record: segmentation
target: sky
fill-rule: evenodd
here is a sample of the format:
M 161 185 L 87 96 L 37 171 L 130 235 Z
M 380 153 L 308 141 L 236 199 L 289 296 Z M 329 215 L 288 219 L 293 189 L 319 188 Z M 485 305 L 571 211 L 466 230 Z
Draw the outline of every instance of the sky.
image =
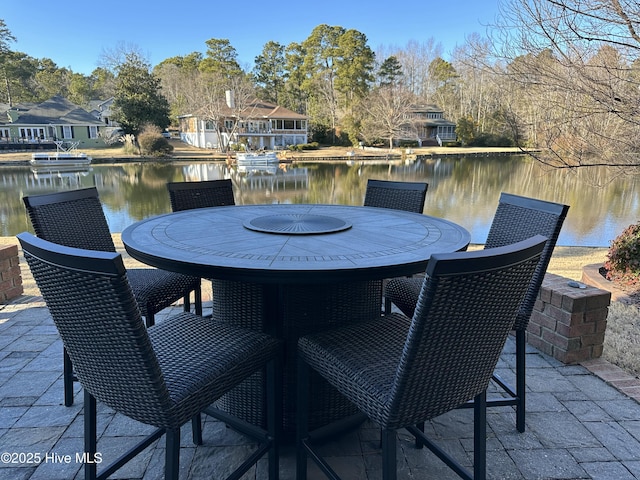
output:
M 498 0 L 451 0 L 447 2 L 428 0 L 413 0 L 374 2 L 339 0 L 308 1 L 206 0 L 141 1 L 137 0 L 86 1 L 70 0 L 63 2 L 36 0 L 21 2 L 4 0 L 0 16 L 17 41 L 10 44 L 11 50 L 25 53 L 37 59 L 50 58 L 61 68 L 66 67 L 77 73 L 88 75 L 100 65 L 100 60 L 105 54 L 123 48 L 139 52 L 154 66 L 167 58 L 186 55 L 195 52 L 206 53 L 206 41 L 212 38 L 227 39 L 236 50 L 241 67 L 251 70 L 255 59 L 269 40 L 285 46 L 293 42 L 302 43 L 317 26 L 323 24 L 357 30 L 367 37 L 369 47 L 375 52 L 406 47 L 410 41 L 425 45 L 430 41 L 441 45 L 443 58 L 447 59 L 455 47 L 464 43 L 466 37 L 474 33 L 485 35 L 487 25 L 493 23 L 497 12 Z

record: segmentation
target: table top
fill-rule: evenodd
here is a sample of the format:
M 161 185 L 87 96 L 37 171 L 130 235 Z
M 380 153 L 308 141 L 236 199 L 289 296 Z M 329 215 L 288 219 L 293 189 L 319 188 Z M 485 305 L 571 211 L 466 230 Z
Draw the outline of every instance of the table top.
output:
M 202 277 L 262 283 L 326 283 L 381 279 L 423 272 L 432 253 L 456 252 L 469 245 L 470 235 L 465 229 L 449 221 L 425 215 L 383 208 L 337 205 L 274 205 L 242 205 L 196 209 L 156 216 L 133 224 L 122 232 L 122 239 L 127 251 L 133 258 L 156 267 Z

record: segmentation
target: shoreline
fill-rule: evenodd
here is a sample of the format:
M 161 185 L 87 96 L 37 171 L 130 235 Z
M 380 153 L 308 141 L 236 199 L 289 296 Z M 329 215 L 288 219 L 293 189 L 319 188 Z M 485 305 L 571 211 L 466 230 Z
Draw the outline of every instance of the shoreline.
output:
M 412 153 L 407 154 L 405 149 L 395 148 L 391 150 L 368 147 L 364 149 L 349 147 L 321 147 L 316 150 L 293 151 L 285 150 L 280 151 L 280 163 L 296 163 L 326 161 L 352 161 L 361 162 L 385 160 L 390 161 L 400 161 L 419 157 L 456 156 L 523 155 L 527 153 L 516 147 L 423 147 L 410 149 Z M 222 153 L 193 147 L 177 139 L 173 139 L 169 141 L 175 149 L 170 156 L 159 157 L 132 156 L 123 152 L 123 147 L 113 147 L 82 149 L 78 149 L 92 158 L 92 164 L 159 162 L 178 162 L 191 161 L 195 162 L 228 161 L 234 158 L 234 153 L 229 155 Z M 30 166 L 31 151 L 25 151 L 0 152 L 0 166 Z

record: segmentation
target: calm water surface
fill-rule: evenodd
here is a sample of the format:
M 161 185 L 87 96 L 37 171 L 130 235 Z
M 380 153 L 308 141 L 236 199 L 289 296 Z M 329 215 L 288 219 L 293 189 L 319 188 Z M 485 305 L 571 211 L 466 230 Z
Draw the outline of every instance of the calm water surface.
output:
M 559 240 L 558 245 L 589 246 L 607 246 L 625 227 L 640 220 L 640 175 L 614 175 L 605 168 L 577 171 L 550 170 L 523 156 L 504 157 L 466 157 L 393 164 L 378 164 L 316 163 L 296 165 L 282 165 L 270 172 L 240 172 L 223 163 L 160 163 L 96 165 L 85 171 L 34 171 L 29 167 L 0 167 L 0 236 L 12 236 L 24 230 L 32 230 L 22 202 L 22 196 L 93 186 L 98 188 L 111 231 L 119 232 L 132 223 L 150 216 L 171 211 L 165 184 L 169 181 L 188 181 L 232 178 L 237 204 L 280 203 L 320 203 L 362 205 L 368 178 L 410 181 L 425 181 L 429 183 L 425 213 L 454 221 L 471 231 L 472 243 L 484 243 L 501 192 L 508 192 L 567 204 L 571 206 Z

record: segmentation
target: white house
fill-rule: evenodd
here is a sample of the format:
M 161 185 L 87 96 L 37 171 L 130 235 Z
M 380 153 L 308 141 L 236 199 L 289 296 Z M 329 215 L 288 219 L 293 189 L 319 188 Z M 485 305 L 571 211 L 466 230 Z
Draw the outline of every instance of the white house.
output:
M 226 101 L 218 113 L 219 120 L 214 121 L 197 114 L 188 114 L 179 116 L 181 140 L 190 145 L 201 148 L 218 149 L 224 149 L 233 144 L 243 144 L 250 150 L 285 148 L 290 145 L 304 144 L 308 143 L 308 121 L 307 117 L 269 102 L 255 99 L 240 109 L 235 108 L 232 92 L 227 92 Z

